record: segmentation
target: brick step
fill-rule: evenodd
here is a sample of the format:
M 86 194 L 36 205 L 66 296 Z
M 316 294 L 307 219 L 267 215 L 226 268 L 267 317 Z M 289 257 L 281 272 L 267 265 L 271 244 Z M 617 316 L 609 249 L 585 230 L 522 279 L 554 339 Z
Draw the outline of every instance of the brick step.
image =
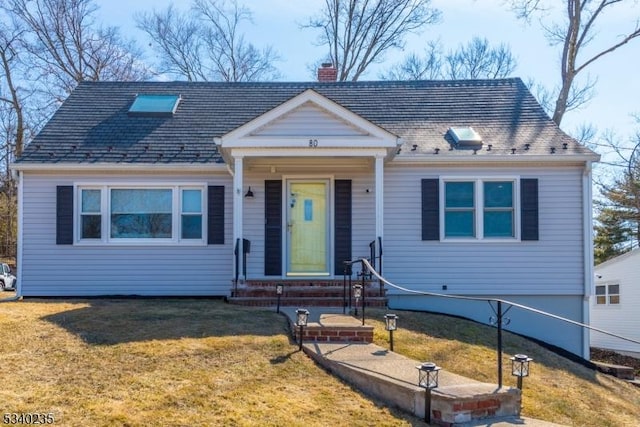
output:
M 277 284 L 282 284 L 286 290 L 291 287 L 329 287 L 333 288 L 335 287 L 342 288 L 346 285 L 342 280 L 276 280 L 272 281 L 248 280 L 240 286 L 250 288 L 256 288 L 275 289 Z M 374 286 L 378 286 L 378 281 L 365 281 L 365 287 L 369 288 Z M 362 284 L 362 281 L 358 279 L 351 282 L 351 286 L 358 284 Z M 349 282 L 347 281 L 346 286 L 349 286 Z
M 282 298 L 315 297 L 327 297 L 342 298 L 344 294 L 344 290 L 335 288 L 318 287 L 296 288 L 288 288 L 282 293 Z M 243 297 L 263 297 L 265 298 L 276 297 L 275 290 L 271 289 L 239 288 L 234 292 L 234 296 Z M 377 297 L 385 297 L 386 293 L 385 290 L 380 291 L 380 289 L 365 289 L 365 299 Z M 347 291 L 347 299 L 349 296 L 348 289 Z
M 306 307 L 310 306 L 331 307 L 343 307 L 344 301 L 342 297 L 307 297 L 285 298 L 281 298 L 280 303 L 281 306 L 291 306 Z M 249 297 L 235 296 L 228 298 L 228 301 L 233 304 L 248 306 L 277 306 L 277 298 L 273 297 Z M 370 298 L 366 298 L 366 307 L 386 307 L 387 300 L 383 297 L 374 297 Z

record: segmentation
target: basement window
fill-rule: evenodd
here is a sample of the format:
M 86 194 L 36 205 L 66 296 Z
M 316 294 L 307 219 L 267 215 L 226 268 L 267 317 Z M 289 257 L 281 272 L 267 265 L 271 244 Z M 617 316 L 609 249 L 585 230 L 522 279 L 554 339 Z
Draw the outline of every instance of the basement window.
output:
M 138 94 L 128 111 L 129 115 L 142 116 L 172 116 L 175 112 L 181 99 L 180 95 L 170 94 L 155 95 L 145 94 Z
M 619 284 L 608 284 L 604 285 L 599 285 L 595 287 L 596 293 L 596 305 L 616 305 L 620 304 L 620 288 Z

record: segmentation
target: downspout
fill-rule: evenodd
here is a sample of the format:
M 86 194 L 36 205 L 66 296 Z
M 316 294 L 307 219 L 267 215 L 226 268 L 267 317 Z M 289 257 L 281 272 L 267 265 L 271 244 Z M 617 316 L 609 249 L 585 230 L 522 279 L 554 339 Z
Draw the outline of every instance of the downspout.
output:
M 16 261 L 16 277 L 17 275 L 16 294 L 15 299 L 22 299 L 23 255 L 23 199 L 24 201 L 23 192 L 23 176 L 24 172 L 13 169 L 14 179 L 17 179 L 18 184 L 17 205 L 18 209 L 17 216 L 17 238 Z
M 582 323 L 586 324 L 590 324 L 590 298 L 592 293 L 594 276 L 593 239 L 592 184 L 592 161 L 586 161 L 583 176 L 583 248 L 584 278 L 583 304 L 582 306 L 583 316 Z M 590 332 L 588 328 L 583 328 L 583 353 L 582 357 L 588 361 L 590 358 Z

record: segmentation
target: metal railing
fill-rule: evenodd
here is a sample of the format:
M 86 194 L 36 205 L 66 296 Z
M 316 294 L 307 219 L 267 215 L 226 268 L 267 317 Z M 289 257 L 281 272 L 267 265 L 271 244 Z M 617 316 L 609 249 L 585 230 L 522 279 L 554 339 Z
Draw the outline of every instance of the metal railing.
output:
M 496 316 L 490 318 L 490 323 L 494 324 L 497 328 L 497 344 L 498 386 L 502 388 L 502 359 L 503 347 L 502 332 L 505 325 L 505 314 L 514 307 L 543 316 L 554 319 L 614 337 L 631 343 L 640 344 L 640 341 L 626 337 L 601 329 L 534 308 L 507 300 L 495 298 L 486 298 L 455 295 L 448 295 L 436 293 L 413 290 L 399 286 L 387 280 L 379 274 L 369 260 L 363 258 L 349 263 L 354 264 L 360 262 L 362 267 L 362 272 L 366 271 L 380 281 L 381 285 L 386 285 L 406 293 L 425 296 L 429 296 L 442 298 L 475 301 L 484 301 L 488 303 Z
M 234 292 L 237 293 L 237 287 L 239 279 L 241 267 L 240 264 L 240 252 L 239 254 L 240 239 L 238 238 L 235 243 L 234 252 Z M 242 252 L 242 270 L 243 280 L 247 280 L 247 254 L 250 253 L 250 248 L 251 242 L 247 239 L 243 239 Z

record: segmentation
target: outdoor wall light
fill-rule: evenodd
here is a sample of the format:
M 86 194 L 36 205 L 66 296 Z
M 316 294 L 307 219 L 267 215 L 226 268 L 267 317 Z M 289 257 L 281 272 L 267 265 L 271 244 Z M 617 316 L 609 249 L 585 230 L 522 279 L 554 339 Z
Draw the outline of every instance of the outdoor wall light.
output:
M 517 354 L 509 359 L 512 361 L 512 375 L 517 377 L 517 385 L 518 389 L 522 390 L 522 382 L 523 377 L 529 376 L 530 363 L 533 359 L 523 354 Z
M 390 342 L 390 351 L 394 351 L 393 333 L 397 328 L 397 322 L 398 316 L 394 314 L 387 314 L 384 316 L 385 320 L 385 328 L 388 332 L 389 330 Z
M 430 362 L 426 362 L 416 367 L 419 375 L 418 382 L 419 387 L 425 388 L 425 421 L 430 424 L 431 418 L 431 390 L 438 387 L 439 375 L 441 368 L 434 363 Z
M 356 284 L 357 285 L 353 285 L 353 297 L 354 297 L 356 301 L 355 306 L 355 316 L 358 316 L 358 302 L 362 295 L 362 285 Z
M 283 291 L 284 285 L 280 283 L 276 285 L 277 305 L 277 313 L 280 313 L 280 302 Z
M 246 198 L 254 198 L 254 193 L 252 191 L 250 186 L 249 185 L 248 190 L 244 196 Z
M 299 328 L 299 350 L 302 350 L 303 334 L 303 330 L 305 326 L 307 326 L 308 321 L 309 311 L 305 309 L 300 308 L 296 310 L 296 324 Z

